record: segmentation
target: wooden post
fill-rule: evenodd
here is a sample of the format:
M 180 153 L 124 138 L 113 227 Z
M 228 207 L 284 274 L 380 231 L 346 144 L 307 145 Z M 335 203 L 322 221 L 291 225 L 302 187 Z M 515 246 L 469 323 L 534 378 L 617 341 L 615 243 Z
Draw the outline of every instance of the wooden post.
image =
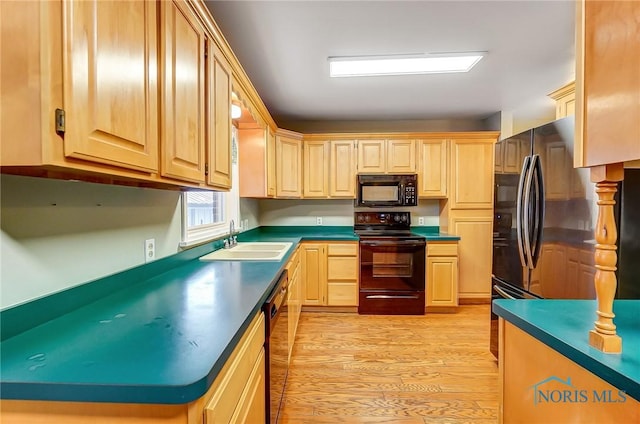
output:
M 605 165 L 591 168 L 591 180 L 596 183 L 596 192 L 598 196 L 598 217 L 595 232 L 596 243 L 595 260 L 596 273 L 595 278 L 595 287 L 598 305 L 597 314 L 594 329 L 590 330 L 589 337 L 589 345 L 606 353 L 620 353 L 622 349 L 622 340 L 616 333 L 616 327 L 614 323 L 613 302 L 615 295 L 617 284 L 615 272 L 617 268 L 617 255 L 616 251 L 617 231 L 613 208 L 615 204 L 614 196 L 617 191 L 617 182 L 622 181 L 624 173 L 622 162 L 617 164 Z

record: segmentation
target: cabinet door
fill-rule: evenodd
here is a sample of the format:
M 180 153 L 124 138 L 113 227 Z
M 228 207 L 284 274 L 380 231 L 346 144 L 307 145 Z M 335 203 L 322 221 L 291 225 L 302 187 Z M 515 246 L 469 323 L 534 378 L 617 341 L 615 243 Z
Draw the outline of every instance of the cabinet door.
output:
M 517 139 L 508 139 L 504 141 L 503 150 L 503 172 L 506 173 L 518 174 L 521 172 L 522 164 L 522 159 L 524 155 L 521 153 L 522 147 L 522 141 Z
M 288 197 L 299 198 L 302 194 L 302 164 L 301 141 L 292 138 L 281 136 L 276 136 L 276 184 L 278 197 Z
M 274 132 L 268 127 L 267 132 L 266 158 L 267 182 L 267 196 L 272 197 L 276 196 L 276 140 Z
M 386 145 L 385 140 L 359 140 L 357 148 L 358 150 L 358 173 L 384 173 L 386 168 Z
M 386 172 L 391 174 L 398 173 L 414 173 L 416 170 L 416 157 L 415 140 L 387 140 L 387 153 Z
M 327 267 L 326 244 L 310 244 L 304 243 L 301 250 L 302 268 L 303 298 L 302 303 L 305 305 L 326 305 L 326 290 L 327 282 L 326 271 Z
M 231 100 L 231 73 L 229 63 L 223 58 L 222 53 L 211 39 L 207 44 L 208 71 L 207 75 L 208 113 L 207 131 L 208 161 L 208 174 L 207 183 L 218 188 L 227 189 L 231 188 L 231 118 L 230 114 Z
M 424 198 L 445 198 L 447 193 L 447 140 L 418 140 L 418 183 L 419 197 Z
M 330 150 L 329 197 L 355 198 L 356 172 L 355 166 L 356 162 L 355 153 L 355 140 L 332 140 L 330 143 Z
M 494 153 L 494 140 L 451 140 L 450 168 L 451 192 L 449 198 L 451 209 L 493 209 L 493 199 Z
M 543 166 L 545 174 L 545 198 L 548 199 L 560 200 L 569 199 L 571 180 L 571 171 L 573 170 L 570 163 L 570 158 L 567 152 L 565 142 L 551 142 L 546 144 L 545 156 Z
M 494 155 L 495 153 L 494 160 L 494 172 L 497 173 L 504 173 L 503 156 L 504 144 L 504 140 L 496 143 L 495 146 Z
M 304 183 L 303 192 L 305 198 L 326 198 L 328 194 L 329 168 L 329 144 L 325 141 L 305 141 L 303 147 L 303 153 L 304 163 L 303 167 Z
M 458 306 L 458 257 L 427 257 L 427 264 L 426 299 L 426 306 Z
M 150 172 L 158 170 L 158 128 L 157 33 L 158 29 L 157 8 L 158 3 L 153 1 L 74 1 L 63 2 L 64 16 L 64 63 L 63 70 L 64 106 L 66 113 L 66 130 L 64 138 L 64 155 L 76 158 Z
M 251 373 L 235 411 L 230 421 L 231 423 L 246 424 L 260 423 L 264 421 L 266 414 L 266 398 L 265 393 L 266 387 L 265 374 L 266 370 L 264 348 L 260 353 Z
M 640 66 L 640 36 L 640 1 L 591 1 L 581 0 L 578 5 L 576 49 L 576 139 L 574 163 L 576 167 L 590 166 L 636 160 L 640 159 L 640 118 L 640 80 L 638 73 Z
M 461 238 L 458 245 L 459 261 L 459 298 L 470 298 L 489 299 L 491 295 L 492 247 L 493 237 L 493 214 L 491 210 L 459 210 L 450 212 L 450 224 L 449 231 Z
M 160 2 L 162 27 L 161 40 L 162 65 L 164 72 L 162 87 L 162 153 L 162 165 L 161 174 L 166 177 L 195 182 L 204 182 L 205 172 L 205 33 L 186 3 L 175 0 Z

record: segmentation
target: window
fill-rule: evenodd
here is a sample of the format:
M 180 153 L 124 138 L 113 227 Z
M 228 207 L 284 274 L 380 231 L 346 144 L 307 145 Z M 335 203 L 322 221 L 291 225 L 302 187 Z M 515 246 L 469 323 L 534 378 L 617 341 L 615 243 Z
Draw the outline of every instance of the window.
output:
M 203 242 L 224 235 L 228 233 L 230 220 L 234 220 L 236 230 L 240 228 L 239 213 L 239 202 L 237 153 L 237 146 L 236 142 L 237 130 L 232 126 L 232 181 L 237 182 L 232 184 L 232 188 L 229 192 L 197 191 L 185 192 L 182 196 L 182 210 L 183 232 L 181 246 L 187 246 Z

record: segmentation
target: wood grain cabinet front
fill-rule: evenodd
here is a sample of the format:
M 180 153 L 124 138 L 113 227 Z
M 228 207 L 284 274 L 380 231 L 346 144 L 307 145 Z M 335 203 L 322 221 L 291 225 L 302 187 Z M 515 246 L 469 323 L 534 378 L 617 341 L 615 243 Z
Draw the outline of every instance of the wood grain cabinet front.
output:
M 292 132 L 279 129 L 276 133 L 276 193 L 277 197 L 292 198 L 298 198 L 302 197 L 303 189 L 303 166 L 302 143 L 302 135 L 297 133 Z
M 447 311 L 454 311 L 458 304 L 458 241 L 435 242 L 427 241 L 426 280 L 426 311 L 429 312 L 440 310 Z
M 448 148 L 449 142 L 445 139 L 425 139 L 423 140 L 417 140 L 418 158 L 417 162 L 418 184 L 418 192 L 419 198 L 446 198 L 447 194 L 448 172 Z
M 205 183 L 206 144 L 205 111 L 205 51 L 206 37 L 204 29 L 188 6 L 186 2 L 178 0 L 160 1 L 161 30 L 160 41 L 162 72 L 161 109 L 162 124 L 161 139 L 162 149 L 161 176 L 199 183 Z
M 575 89 L 576 129 L 574 155 L 574 163 L 575 167 L 590 166 L 640 160 L 640 77 L 638 73 L 640 66 L 640 36 L 640 1 L 596 1 L 578 0 L 576 4 L 576 85 Z
M 230 121 L 229 117 L 230 67 L 214 43 L 198 4 L 180 0 L 158 2 L 149 0 L 108 2 L 89 0 L 5 3 L 0 18 L 2 39 L 15 40 L 3 47 L 1 54 L 3 68 L 1 73 L 3 122 L 0 131 L 2 141 L 0 163 L 3 173 L 80 180 L 105 183 L 176 189 L 183 187 L 230 188 Z M 207 164 L 210 168 L 209 179 L 205 177 Z
M 48 2 L 3 2 L 0 18 L 1 38 L 12 42 L 3 44 L 1 55 L 3 65 L 0 79 L 3 90 L 1 99 L 2 121 L 0 132 L 2 142 L 0 158 L 3 172 L 62 178 L 73 175 L 102 182 L 111 178 L 121 181 L 129 179 L 151 180 L 159 168 L 158 121 L 158 68 L 160 64 L 158 48 L 158 3 L 153 1 L 128 2 L 72 1 L 52 1 Z
M 397 174 L 416 173 L 416 161 L 415 140 L 405 139 L 361 139 L 357 141 L 358 157 L 357 173 L 384 173 Z
M 310 306 L 358 306 L 358 278 L 359 274 L 358 249 L 358 242 L 301 243 L 302 278 L 303 288 L 303 305 Z

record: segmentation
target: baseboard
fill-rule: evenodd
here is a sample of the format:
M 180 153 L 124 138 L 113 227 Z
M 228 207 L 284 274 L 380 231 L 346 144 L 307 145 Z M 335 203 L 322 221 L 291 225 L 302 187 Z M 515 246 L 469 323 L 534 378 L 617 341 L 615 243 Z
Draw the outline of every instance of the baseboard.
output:
M 442 313 L 455 313 L 459 310 L 457 306 L 429 306 L 425 308 L 425 314 Z
M 491 302 L 491 297 L 489 296 L 487 297 L 479 297 L 459 298 L 458 301 L 460 305 L 463 305 L 484 304 L 490 304 Z
M 357 313 L 358 309 L 357 306 L 328 306 L 306 305 L 302 305 L 302 312 L 321 312 L 344 313 Z

